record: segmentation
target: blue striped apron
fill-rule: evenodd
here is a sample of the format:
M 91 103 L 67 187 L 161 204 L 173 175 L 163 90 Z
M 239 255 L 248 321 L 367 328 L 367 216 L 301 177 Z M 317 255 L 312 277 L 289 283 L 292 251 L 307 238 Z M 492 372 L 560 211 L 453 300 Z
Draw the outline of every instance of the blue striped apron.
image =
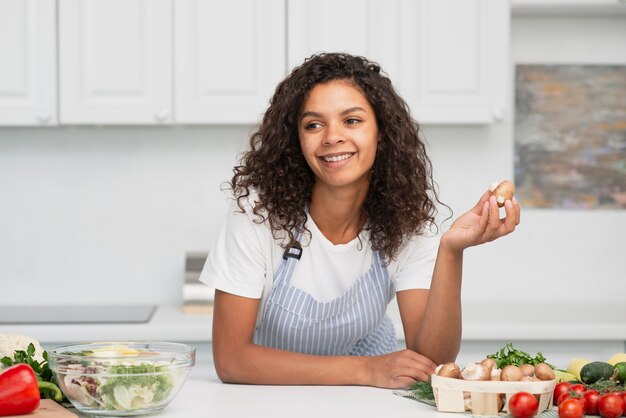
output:
M 260 325 L 255 331 L 253 339 L 255 344 L 296 352 L 319 355 L 376 355 L 389 353 L 397 350 L 396 336 L 392 322 L 385 314 L 386 308 L 394 295 L 394 287 L 386 268 L 383 264 L 378 252 L 374 251 L 373 263 L 369 270 L 364 274 L 342 295 L 328 302 L 318 302 L 308 293 L 296 288 L 291 284 L 294 272 L 298 264 L 299 256 L 288 255 L 289 248 L 275 273 L 273 286 L 266 300 Z

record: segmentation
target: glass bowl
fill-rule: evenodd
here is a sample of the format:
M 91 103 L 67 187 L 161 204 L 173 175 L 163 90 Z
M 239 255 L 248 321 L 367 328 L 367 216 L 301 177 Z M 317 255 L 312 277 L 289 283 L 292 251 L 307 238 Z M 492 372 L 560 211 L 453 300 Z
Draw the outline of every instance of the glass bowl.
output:
M 76 409 L 85 414 L 105 417 L 116 416 L 131 416 L 157 413 L 167 406 L 180 390 L 183 385 L 188 373 L 195 363 L 195 349 L 185 344 L 166 342 L 94 342 L 55 347 L 48 351 L 48 364 L 55 376 L 58 384 L 64 394 Z

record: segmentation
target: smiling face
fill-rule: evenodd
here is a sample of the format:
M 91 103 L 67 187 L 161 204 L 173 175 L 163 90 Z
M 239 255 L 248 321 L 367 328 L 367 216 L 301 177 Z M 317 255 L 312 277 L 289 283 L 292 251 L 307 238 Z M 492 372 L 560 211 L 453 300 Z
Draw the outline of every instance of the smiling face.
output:
M 316 186 L 344 187 L 348 186 L 367 189 L 369 182 L 368 177 L 375 160 L 378 138 L 378 127 L 374 110 L 360 89 L 347 80 L 335 80 L 317 85 L 311 89 L 304 103 L 299 121 L 299 135 L 302 152 L 316 178 Z

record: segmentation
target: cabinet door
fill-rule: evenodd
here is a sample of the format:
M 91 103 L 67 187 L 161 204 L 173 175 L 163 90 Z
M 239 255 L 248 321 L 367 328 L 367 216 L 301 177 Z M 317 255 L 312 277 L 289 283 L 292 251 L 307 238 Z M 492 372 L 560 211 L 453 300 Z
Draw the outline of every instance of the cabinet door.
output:
M 288 59 L 290 67 L 300 64 L 305 57 L 320 51 L 341 51 L 362 55 L 380 64 L 410 107 L 415 118 L 422 123 L 489 123 L 501 118 L 506 99 L 503 94 L 507 86 L 509 27 L 509 2 L 502 0 L 347 0 L 339 2 L 331 0 L 289 0 L 288 34 L 289 38 Z
M 171 39 L 172 35 L 171 10 L 171 0 L 59 0 L 60 98 L 60 122 L 66 124 L 150 124 L 169 123 L 172 119 Z
M 285 0 L 176 0 L 175 5 L 175 40 L 176 58 L 175 62 L 176 108 L 176 123 L 257 123 L 266 108 L 277 83 L 285 76 Z
M 288 64 L 289 70 L 303 63 L 304 59 L 315 53 L 326 52 L 345 52 L 355 55 L 361 55 L 379 63 L 385 71 L 392 76 L 397 70 L 398 43 L 397 22 L 399 10 L 399 0 L 288 0 Z
M 57 124 L 56 101 L 56 23 L 55 0 L 1 0 L 0 5 L 0 125 L 53 125 Z
M 401 30 L 399 78 L 404 96 L 417 120 L 426 123 L 456 123 L 483 124 L 495 122 L 503 118 L 503 110 L 506 106 L 506 97 L 509 63 L 509 32 L 510 8 L 508 0 L 402 0 L 399 17 Z

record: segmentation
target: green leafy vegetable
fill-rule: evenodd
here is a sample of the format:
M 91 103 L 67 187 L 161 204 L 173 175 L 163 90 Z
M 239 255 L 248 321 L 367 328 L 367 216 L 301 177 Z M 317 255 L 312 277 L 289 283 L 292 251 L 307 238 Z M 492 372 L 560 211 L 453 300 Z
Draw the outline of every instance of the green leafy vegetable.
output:
M 16 350 L 12 359 L 8 356 L 3 357 L 0 361 L 4 366 L 9 367 L 14 365 L 23 363 L 31 366 L 37 377 L 41 397 L 54 400 L 58 402 L 62 401 L 64 397 L 61 391 L 54 381 L 54 377 L 52 372 L 48 365 L 48 359 L 47 352 L 43 351 L 43 361 L 39 362 L 34 358 L 35 352 L 35 348 L 34 344 L 30 343 L 26 350 Z
M 428 382 L 416 381 L 410 385 L 409 390 L 413 391 L 414 396 L 419 400 L 429 400 L 434 401 L 434 392 L 430 380 L 430 378 Z
M 105 408 L 116 410 L 139 409 L 149 406 L 152 402 L 160 402 L 169 396 L 174 384 L 166 366 L 158 366 L 150 364 L 139 364 L 137 365 L 112 365 L 108 372 L 114 376 L 106 378 L 98 389 L 98 393 L 103 400 Z
M 487 355 L 487 358 L 493 359 L 496 363 L 497 368 L 502 368 L 508 365 L 514 365 L 519 366 L 523 364 L 528 364 L 535 365 L 541 363 L 545 363 L 554 369 L 554 367 L 546 362 L 545 358 L 540 351 L 533 357 L 529 354 L 513 347 L 513 343 L 509 342 L 501 349 L 496 353 Z

